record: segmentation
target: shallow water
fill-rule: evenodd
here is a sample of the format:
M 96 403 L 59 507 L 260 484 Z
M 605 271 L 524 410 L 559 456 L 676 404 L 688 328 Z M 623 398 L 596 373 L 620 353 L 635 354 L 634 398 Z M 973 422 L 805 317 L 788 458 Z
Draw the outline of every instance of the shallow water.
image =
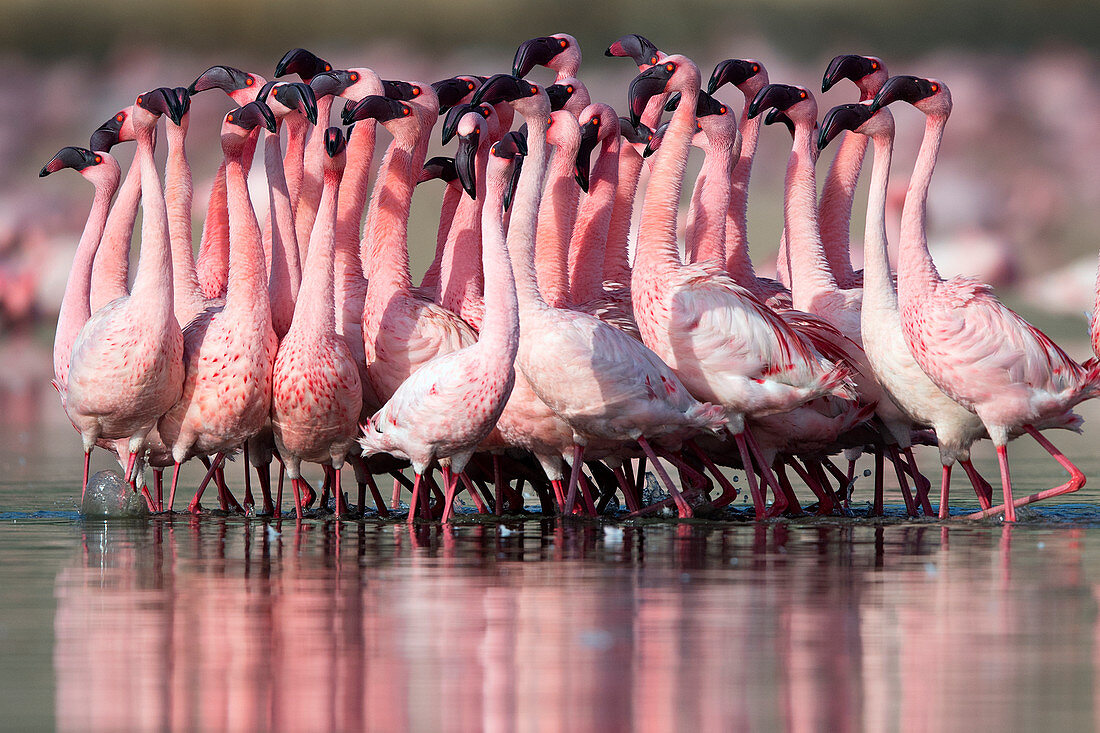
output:
M 94 522 L 75 515 L 79 443 L 54 401 L 0 396 L 0 686 L 0 729 L 59 728 L 68 730 L 215 729 L 501 731 L 666 730 L 975 730 L 1093 729 L 1100 724 L 1100 465 L 1091 436 L 1050 435 L 1094 480 L 1064 502 L 1022 512 L 1019 525 L 902 520 L 896 492 L 888 520 L 584 523 L 534 519 L 481 524 L 468 517 L 452 528 L 380 522 L 273 521 L 213 516 Z M 1063 481 L 1046 455 L 1022 441 L 1012 447 L 1014 478 L 1023 491 Z M 987 447 L 979 451 L 979 467 L 991 480 L 997 475 Z M 962 507 L 966 499 L 961 475 L 954 482 Z M 935 466 L 933 453 L 921 452 L 921 466 Z M 856 498 L 867 497 L 868 479 L 861 479 Z M 1083 410 L 1095 428 L 1100 409 Z M 184 476 L 189 487 L 201 472 L 196 467 Z

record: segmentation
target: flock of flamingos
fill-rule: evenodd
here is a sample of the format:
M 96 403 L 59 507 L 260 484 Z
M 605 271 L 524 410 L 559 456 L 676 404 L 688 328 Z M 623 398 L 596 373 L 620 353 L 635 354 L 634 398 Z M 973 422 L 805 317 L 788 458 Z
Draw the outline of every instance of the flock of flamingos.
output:
M 84 489 L 94 445 L 115 452 L 129 482 L 154 511 L 172 511 L 181 463 L 197 457 L 209 468 L 187 509 L 197 513 L 206 484 L 214 482 L 222 509 L 241 509 L 222 477 L 226 455 L 245 452 L 245 511 L 280 515 L 284 467 L 292 485 L 297 516 L 317 501 L 343 518 L 351 512 L 339 478 L 345 460 L 354 468 L 361 515 L 369 487 L 380 516 L 398 508 L 403 487 L 413 492 L 408 519 L 452 519 L 456 495 L 465 490 L 481 512 L 522 511 L 525 486 L 537 493 L 544 511 L 591 516 L 624 507 L 635 517 L 673 506 L 680 517 L 714 514 L 739 494 L 718 466 L 743 468 L 757 518 L 803 513 L 787 474 L 792 470 L 814 491 L 818 514 L 847 512 L 856 457 L 867 450 L 876 458 L 874 513 L 882 513 L 885 463 L 892 463 L 909 516 L 935 512 L 910 446 L 917 442 L 938 444 L 942 467 L 938 517 L 948 517 L 951 467 L 960 462 L 982 506 L 972 517 L 1015 516 L 1017 507 L 1081 488 L 1085 476 L 1039 432 L 1081 426 L 1074 405 L 1100 394 L 1100 360 L 1078 363 L 973 279 L 941 279 L 925 245 L 927 193 L 952 103 L 942 80 L 890 75 L 878 57 L 838 55 L 825 70 L 822 92 L 850 79 L 860 101 L 833 107 L 819 124 L 815 95 L 806 87 L 772 83 L 756 59 L 718 63 L 703 92 L 698 65 L 684 55 L 666 55 L 640 35 L 623 36 L 605 54 L 633 59 L 640 72 L 629 85 L 627 118 L 591 98 L 578 76 L 582 52 L 572 35 L 558 34 L 521 43 L 511 73 L 446 78 L 433 84 L 383 80 L 369 68 L 338 69 L 303 48 L 289 51 L 274 71 L 302 81 L 274 81 L 227 66 L 213 66 L 188 86 L 147 91 L 93 133 L 89 148 L 65 147 L 44 166 L 41 176 L 71 166 L 94 185 L 95 195 L 64 296 L 54 345 L 55 385 L 84 446 Z M 756 275 L 745 234 L 748 185 L 761 124 L 782 123 L 794 138 L 785 180 L 784 228 L 777 281 Z M 197 260 L 192 249 L 192 180 L 185 149 L 192 96 L 217 87 L 233 100 L 219 130 L 224 159 L 212 187 Z M 884 214 L 895 126 L 889 105 L 901 100 L 925 114 L 925 131 L 904 204 L 896 277 L 889 264 Z M 434 262 L 418 287 L 410 279 L 407 233 L 411 199 L 419 181 L 445 181 Z M 1071 474 L 1061 486 L 1014 499 L 1006 448 L 1010 439 L 1027 433 Z M 873 151 L 862 270 L 852 271 L 848 236 L 854 193 L 869 144 Z M 999 457 L 1003 504 L 969 461 L 970 445 L 991 438 Z M 683 257 L 677 239 L 678 208 L 691 146 L 706 154 L 692 193 Z M 257 218 L 245 183 L 257 145 L 262 142 L 270 205 L 265 222 Z M 442 117 L 444 144 L 457 137 L 455 157 L 425 160 L 430 134 Z M 640 172 L 650 166 L 631 262 L 627 246 Z M 166 117 L 167 158 L 163 187 L 153 154 L 160 117 Z M 819 152 L 840 137 L 821 195 L 814 174 Z M 139 202 L 142 210 L 140 257 L 131 284 L 127 262 Z M 109 149 L 131 139 L 138 147 L 125 179 Z M 302 477 L 301 462 L 322 463 L 326 479 L 319 493 Z M 646 502 L 646 462 L 670 497 Z M 392 136 L 370 185 L 378 124 Z M 741 112 L 713 96 L 728 83 L 745 95 Z M 540 64 L 557 72 L 550 87 L 524 80 Z M 389 509 L 373 477 L 394 475 Z M 248 465 L 255 467 L 263 504 L 254 505 Z M 268 475 L 273 457 L 282 464 L 275 498 Z M 164 504 L 162 471 L 174 466 L 168 502 Z M 145 467 L 155 470 L 155 497 L 144 481 Z M 329 126 L 339 96 L 343 126 Z M 847 471 L 830 458 L 843 452 Z

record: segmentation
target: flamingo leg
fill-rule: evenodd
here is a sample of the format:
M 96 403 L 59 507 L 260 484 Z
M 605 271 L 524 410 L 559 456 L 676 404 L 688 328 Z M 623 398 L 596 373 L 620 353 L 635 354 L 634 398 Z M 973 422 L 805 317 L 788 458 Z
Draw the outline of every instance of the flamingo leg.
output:
M 224 454 L 219 453 L 209 467 L 194 496 L 187 509 L 188 513 L 197 514 L 201 511 L 200 501 L 207 485 L 213 477 L 215 472 L 221 465 L 224 460 Z M 177 465 L 176 476 L 178 477 L 178 463 Z
M 647 464 L 647 459 L 644 455 L 639 459 L 638 468 L 635 478 L 635 492 L 640 501 L 643 496 L 643 490 L 645 486 L 645 480 Z
M 1026 425 L 1022 427 L 1064 468 L 1070 473 L 1070 480 L 1062 485 L 1026 496 L 1012 502 L 1010 487 L 1005 498 L 1005 504 L 969 515 L 968 518 L 981 518 L 994 515 L 1001 511 L 1005 511 L 1006 521 L 1015 521 L 1015 508 L 1056 496 L 1075 492 L 1084 486 L 1086 478 L 1079 468 L 1074 464 L 1032 426 Z M 1007 456 L 1005 450 L 1005 455 L 1002 470 L 1002 476 L 1007 476 Z M 1004 449 L 1002 447 L 997 449 L 999 460 Z
M 174 498 L 178 484 L 179 474 L 181 466 L 181 462 L 175 462 L 174 467 L 172 481 L 170 489 L 168 508 L 169 513 L 173 512 L 174 508 Z
M 257 479 L 260 485 L 263 503 L 263 511 L 265 515 L 269 515 L 273 514 L 273 508 L 270 481 L 270 463 L 263 466 L 256 466 L 255 469 L 257 475 Z
M 765 500 L 756 478 L 751 455 L 744 432 L 733 435 L 740 453 L 755 511 L 755 519 L 759 521 L 765 518 Z
M 941 491 L 938 515 L 939 520 L 946 520 L 949 515 L 949 505 L 948 501 L 949 495 L 950 480 L 952 468 L 950 465 L 942 465 Z
M 959 461 L 971 482 L 977 496 L 980 505 L 983 510 L 990 509 L 992 505 L 992 486 L 977 471 L 970 460 Z
M 383 500 L 378 487 L 372 475 L 369 471 L 365 471 L 364 476 L 367 485 L 371 493 L 373 499 L 376 505 L 377 512 L 380 517 L 389 517 L 389 512 Z
M 913 497 L 907 482 L 905 472 L 900 462 L 899 455 L 896 446 L 890 445 L 886 448 L 890 460 L 895 470 L 895 472 L 906 508 L 907 515 L 910 517 L 916 517 L 918 513 L 916 507 Z
M 419 504 L 420 495 L 424 488 L 422 485 L 421 475 L 418 473 L 414 473 L 414 482 L 407 523 L 412 524 L 414 523 Z
M 584 513 L 588 516 L 595 517 L 597 515 L 593 498 L 593 488 L 582 470 L 580 473 L 578 480 Z
M 917 467 L 915 456 L 910 446 L 901 451 L 908 464 L 908 473 L 912 477 L 916 494 L 916 500 L 925 516 L 933 516 L 933 511 L 929 497 L 931 489 L 931 484 L 929 480 Z
M 786 511 L 788 507 L 784 497 L 781 501 L 777 498 L 783 493 L 776 479 L 769 463 L 765 460 L 761 449 L 751 431 L 746 427 L 744 431 L 745 438 L 752 452 L 752 454 L 760 470 L 761 476 L 767 486 L 771 488 L 773 494 L 782 505 L 780 512 Z
M 316 492 L 307 480 L 303 477 L 299 477 L 299 484 L 300 488 L 303 493 L 303 506 L 306 508 L 310 508 L 317 500 L 318 496 Z
M 792 456 L 787 462 L 796 473 L 802 480 L 808 486 L 818 499 L 818 509 L 816 513 L 819 516 L 827 516 L 832 514 L 833 504 L 831 492 L 826 491 L 808 468 L 803 466 Z M 810 461 L 807 461 L 807 467 Z
M 158 513 L 163 511 L 163 469 L 154 469 L 154 480 L 156 491 L 156 503 Z
M 333 487 L 336 503 L 336 518 L 341 519 L 348 512 L 348 507 L 343 493 L 341 489 L 341 471 L 333 466 L 328 466 L 326 472 L 331 474 Z
M 551 483 L 554 493 L 556 502 L 560 513 L 564 514 L 565 510 L 565 494 L 561 479 L 553 479 Z
M 393 485 L 393 489 L 390 508 L 395 511 L 399 509 L 400 503 L 400 494 L 402 487 L 401 481 L 400 483 L 395 476 Z
M 452 473 L 449 466 L 441 466 L 444 486 L 444 494 L 442 522 L 450 522 L 453 515 L 453 505 L 457 491 L 458 477 Z M 470 493 L 475 493 L 472 489 Z
M 634 491 L 634 486 L 622 467 L 614 469 L 615 475 L 629 512 L 635 512 L 641 508 L 640 502 Z
M 783 492 L 787 499 L 789 507 L 787 511 L 789 515 L 799 516 L 805 514 L 788 478 L 783 462 L 778 462 L 776 468 L 776 476 Z
M 301 484 L 302 480 L 299 478 L 290 480 L 294 494 L 297 520 L 301 521 L 303 513 L 303 506 L 301 498 Z
M 875 484 L 873 504 L 871 512 L 871 516 L 883 516 L 884 512 L 883 494 L 884 472 L 884 456 L 881 450 L 874 450 L 875 470 Z
M 89 479 L 90 463 L 90 451 L 84 451 L 82 488 L 81 505 L 83 507 L 84 500 Z
M 640 445 L 654 467 L 678 507 L 680 518 L 689 518 L 693 517 L 693 511 L 679 490 L 673 483 L 664 468 L 660 463 L 656 454 L 648 442 L 643 436 L 639 436 L 637 440 Z
M 473 481 L 463 472 L 460 476 L 462 483 L 470 494 L 479 514 L 484 515 L 492 513 L 489 508 L 490 503 L 495 508 L 503 499 L 491 497 L 487 486 L 482 483 Z
M 570 478 L 563 511 L 564 516 L 568 516 L 572 514 L 576 500 L 577 488 L 580 474 L 583 467 L 583 458 L 584 446 L 575 443 L 573 449 L 573 463 L 571 467 Z
M 846 510 L 850 508 L 851 482 L 845 474 L 827 457 L 823 457 L 820 461 L 820 465 L 824 469 L 838 481 L 838 487 L 842 487 L 841 501 L 843 506 Z
M 283 494 L 285 470 L 285 464 L 280 460 L 280 465 L 277 486 L 277 491 L 274 509 L 274 517 L 278 519 L 281 518 L 281 507 Z
M 723 474 L 718 467 L 694 441 L 689 440 L 685 443 L 710 472 L 723 490 L 718 498 L 711 502 L 711 506 L 716 509 L 727 506 L 735 500 L 739 492 Z
M 492 457 L 493 477 L 494 487 L 496 491 L 497 500 L 494 507 L 494 513 L 498 516 L 502 515 L 504 504 L 504 497 L 505 497 L 503 472 L 499 456 L 494 454 Z
M 223 509 L 227 510 L 231 509 L 237 512 L 244 513 L 244 509 L 237 501 L 229 489 L 225 480 L 224 471 L 224 462 L 223 465 L 215 474 L 216 479 L 219 491 L 219 497 L 223 502 Z

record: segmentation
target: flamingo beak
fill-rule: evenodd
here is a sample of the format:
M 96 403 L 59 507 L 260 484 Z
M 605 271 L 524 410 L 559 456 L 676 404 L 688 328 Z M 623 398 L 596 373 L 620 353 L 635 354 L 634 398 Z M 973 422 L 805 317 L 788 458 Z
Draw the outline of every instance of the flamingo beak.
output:
M 101 156 L 97 156 L 92 150 L 71 146 L 63 148 L 50 159 L 40 170 L 39 176 L 44 177 L 65 168 L 72 168 L 79 171 L 98 164 L 101 160 Z
M 89 149 L 101 151 L 109 152 L 113 146 L 121 142 L 120 137 L 120 133 L 126 117 L 126 111 L 121 111 L 101 125 L 92 133 L 89 144 Z
M 599 117 L 594 117 L 581 127 L 581 139 L 577 154 L 574 175 L 577 182 L 585 193 L 589 192 L 590 178 L 590 160 L 592 151 L 599 142 L 600 122 Z
M 823 93 L 828 91 L 842 79 L 848 79 L 855 82 L 874 72 L 871 61 L 865 57 L 856 55 L 838 55 L 832 59 L 824 74 L 821 88 Z
M 712 94 L 724 84 L 728 83 L 738 86 L 751 78 L 760 72 L 760 64 L 740 59 L 729 59 L 719 63 L 712 73 L 707 88 L 707 93 Z
M 444 122 L 442 126 L 442 144 L 446 145 L 452 140 L 456 133 L 459 122 L 465 114 L 475 109 L 474 105 L 466 104 L 460 104 L 449 109 L 444 118 Z
M 456 179 L 457 175 L 455 159 L 442 156 L 437 156 L 428 160 L 425 164 L 418 180 L 418 183 L 423 183 L 438 178 L 448 183 Z
M 538 93 L 538 87 L 523 81 L 515 76 L 504 74 L 496 74 L 485 81 L 478 89 L 471 100 L 470 105 L 477 105 L 483 102 L 490 104 L 496 104 L 503 101 L 513 101 L 523 98 L 533 96 Z
M 455 157 L 455 170 L 462 187 L 471 198 L 476 199 L 476 156 L 480 138 L 480 129 L 476 127 L 472 133 L 459 136 L 459 142 Z
M 643 157 L 647 158 L 654 154 L 660 147 L 664 136 L 670 124 L 666 122 L 653 131 L 647 142 L 646 146 L 643 152 Z
M 214 88 L 223 89 L 227 94 L 247 87 L 254 83 L 250 75 L 239 69 L 223 65 L 217 65 L 209 68 L 193 81 L 187 91 L 191 95 Z
M 658 50 L 654 44 L 646 38 L 637 34 L 627 34 L 614 42 L 605 50 L 605 56 L 612 57 L 630 57 L 640 67 L 651 66 L 656 64 L 658 60 Z
M 890 77 L 876 95 L 871 105 L 871 109 L 873 112 L 896 101 L 903 101 L 911 104 L 915 104 L 920 101 L 935 94 L 938 90 L 931 81 L 919 77 L 904 75 Z
M 520 80 L 529 73 L 534 67 L 539 65 L 544 66 L 565 49 L 564 40 L 547 36 L 535 38 L 524 42 L 518 47 L 513 64 L 513 76 Z
M 296 48 L 287 52 L 275 67 L 275 76 L 280 77 L 290 73 L 297 73 L 303 82 L 308 83 L 318 74 L 332 71 L 332 65 L 305 49 Z
M 653 66 L 637 75 L 631 82 L 628 93 L 628 101 L 632 123 L 637 124 L 650 98 L 664 92 L 668 81 L 674 72 L 674 68 L 669 70 L 670 63 Z
M 342 152 L 343 152 L 346 146 L 346 139 L 340 127 L 330 127 L 325 131 L 324 146 L 327 154 L 329 158 L 334 158 Z
M 374 119 L 380 122 L 411 116 L 412 110 L 408 104 L 379 95 L 368 95 L 350 108 L 345 107 L 341 115 L 343 123 L 347 125 L 366 119 Z
M 867 104 L 846 104 L 834 107 L 826 115 L 821 125 L 817 142 L 818 149 L 822 150 L 844 130 L 856 130 L 874 115 Z
M 785 111 L 798 102 L 806 98 L 806 94 L 801 90 L 793 86 L 784 84 L 768 84 L 759 91 L 750 104 L 748 110 L 748 118 L 751 119 L 771 108 L 775 108 L 781 111 Z

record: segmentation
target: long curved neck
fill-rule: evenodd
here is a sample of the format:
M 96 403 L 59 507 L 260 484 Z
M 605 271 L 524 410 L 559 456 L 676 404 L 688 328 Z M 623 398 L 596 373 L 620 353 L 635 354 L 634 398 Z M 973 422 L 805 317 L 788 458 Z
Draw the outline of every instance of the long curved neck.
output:
M 60 308 L 55 335 L 53 356 L 55 375 L 59 388 L 63 388 L 67 381 L 71 352 L 77 335 L 91 314 L 89 299 L 91 288 L 91 274 L 94 257 L 104 231 L 112 199 L 119 186 L 119 179 L 116 167 L 116 173 L 110 180 L 96 183 L 92 207 L 78 245 Z
M 483 253 L 482 232 L 482 202 L 486 200 L 486 166 L 490 141 L 486 134 L 481 138 L 475 161 L 476 169 L 476 200 L 464 195 L 457 207 L 455 218 L 449 232 L 441 266 L 440 305 L 465 318 L 469 315 L 470 307 L 483 296 L 486 275 L 483 271 L 482 258 L 488 256 Z
M 482 217 L 482 265 L 487 285 L 485 293 L 485 312 L 479 333 L 478 347 L 487 349 L 503 358 L 494 359 L 491 363 L 505 371 L 511 370 L 518 347 L 520 330 L 516 281 L 505 242 L 503 228 L 503 198 L 507 181 L 504 176 L 497 175 L 478 194 L 484 201 Z
M 603 141 L 600 152 L 591 174 L 589 193 L 582 205 L 569 247 L 569 259 L 571 300 L 575 303 L 584 303 L 598 297 L 603 291 L 603 281 L 605 250 L 618 182 L 620 144 L 621 136 L 616 132 Z
M 186 134 L 183 128 L 169 122 L 166 126 L 168 145 L 168 157 L 166 165 L 165 196 L 172 252 L 174 281 L 174 310 L 178 321 L 185 325 L 206 307 L 198 281 L 192 242 L 192 211 L 193 189 L 191 169 L 186 157 L 185 141 Z
M 210 299 L 225 297 L 228 279 L 229 259 L 229 221 L 226 179 L 226 164 L 224 159 L 220 165 L 211 189 L 196 268 L 204 297 Z M 246 143 L 241 155 L 243 172 L 246 177 L 252 162 L 258 138 L 250 138 Z
M 303 179 L 295 210 L 297 239 L 299 243 L 308 243 L 316 215 L 323 184 L 322 171 L 324 152 L 324 133 L 329 125 L 330 113 L 334 98 L 331 94 L 317 100 L 317 121 L 306 145 L 303 164 Z
M 898 272 L 899 276 L 898 293 L 901 300 L 933 288 L 942 280 L 927 249 L 926 227 L 927 195 L 947 120 L 947 115 L 931 115 L 927 117 L 925 132 L 910 181 L 903 208 L 900 235 Z
M 347 159 L 346 167 L 341 181 L 337 212 L 337 231 L 341 237 L 345 237 L 350 241 L 358 242 L 360 238 L 364 214 L 370 191 L 370 176 L 377 136 L 377 122 L 371 118 L 356 123 L 354 132 L 348 141 L 346 153 Z
M 268 292 L 272 313 L 272 326 L 277 336 L 281 339 L 290 327 L 293 317 L 296 297 L 302 278 L 299 248 L 297 242 L 291 200 L 284 172 L 279 133 L 265 132 L 265 166 L 268 182 L 270 219 L 272 223 L 268 286 Z
M 441 288 L 441 275 L 442 263 L 445 249 L 458 207 L 464 195 L 464 191 L 456 179 L 446 185 L 443 196 L 439 223 L 437 231 L 436 247 L 432 262 L 426 271 L 421 283 L 420 288 L 434 301 L 438 301 Z
M 336 170 L 325 170 L 323 174 L 323 187 L 316 220 L 310 240 L 305 272 L 299 295 L 298 304 L 293 313 L 293 330 L 316 336 L 334 333 L 336 326 L 334 283 L 335 232 L 338 215 L 341 174 Z
M 226 156 L 226 176 L 230 250 L 225 311 L 252 314 L 255 319 L 263 318 L 270 324 L 270 309 L 268 297 L 266 265 L 262 247 L 262 235 L 248 193 L 246 174 L 239 154 Z M 241 323 L 243 328 L 253 325 Z
M 819 206 L 820 231 L 827 261 L 840 287 L 854 287 L 855 275 L 852 267 L 849 241 L 853 203 L 868 143 L 868 137 L 855 133 L 845 133 L 836 155 L 831 163 L 824 183 Z
M 864 249 L 863 313 L 870 313 L 872 309 L 887 308 L 897 311 L 897 296 L 891 276 L 886 229 L 886 209 L 889 175 L 892 159 L 893 134 L 876 135 L 873 139 L 874 153 L 865 226 Z
M 393 292 L 411 287 L 407 235 L 408 221 L 415 178 L 411 167 L 417 140 L 413 137 L 406 139 L 395 138 L 383 158 L 370 203 L 367 232 L 361 243 L 361 257 L 369 284 L 368 293 L 387 298 Z
M 730 200 L 726 220 L 726 269 L 737 283 L 753 282 L 757 277 L 749 253 L 747 229 L 747 209 L 749 185 L 754 158 L 757 148 L 762 116 L 748 119 L 748 108 L 752 99 L 746 97 L 738 126 L 742 136 L 742 145 L 740 154 L 732 175 Z
M 554 307 L 564 307 L 569 300 L 569 289 L 568 250 L 570 239 L 576 225 L 580 195 L 580 189 L 573 177 L 576 150 L 571 153 L 564 148 L 558 148 L 549 161 L 546 177 L 546 187 L 539 210 L 535 249 L 535 261 L 540 292 L 547 303 Z
M 507 243 L 516 284 L 520 312 L 534 308 L 545 308 L 546 304 L 539 292 L 535 267 L 534 254 L 539 208 L 547 166 L 547 146 L 546 142 L 547 126 L 545 118 L 534 116 L 526 119 L 528 127 L 528 146 L 529 154 L 523 165 L 518 183 L 508 227 Z
M 310 128 L 308 121 L 301 115 L 291 115 L 287 120 L 288 141 L 283 162 L 284 173 L 293 208 L 296 212 L 298 195 L 300 195 L 304 173 L 304 156 L 307 138 Z
M 836 289 L 836 283 L 828 267 L 819 233 L 817 213 L 815 159 L 813 152 L 812 125 L 800 120 L 796 125 L 793 145 L 787 168 L 785 187 L 785 233 L 788 249 L 788 260 L 791 272 L 792 301 L 795 308 L 810 312 L 813 299 L 823 291 Z
M 142 196 L 141 171 L 141 161 L 136 153 L 118 193 L 118 198 L 108 216 L 100 245 L 95 255 L 92 271 L 89 300 L 92 314 L 107 303 L 128 293 L 129 255 L 138 206 Z
M 167 213 L 162 189 L 153 154 L 155 127 L 138 131 L 137 154 L 141 162 L 142 203 L 141 249 L 131 295 L 130 303 L 139 304 L 143 318 L 147 316 L 151 322 L 160 322 L 161 318 L 172 319 L 173 287 L 173 271 Z
M 677 213 L 691 142 L 695 129 L 695 108 L 698 96 L 696 84 L 682 92 L 682 99 L 672 118 L 656 157 L 643 204 L 633 273 L 636 278 L 640 272 L 648 275 L 680 266 L 676 231 Z
M 631 277 L 631 270 L 629 260 L 629 235 L 635 199 L 644 159 L 633 145 L 628 145 L 620 149 L 619 164 L 619 184 L 616 189 L 615 200 L 609 225 L 604 258 L 604 280 L 628 285 Z
M 724 268 L 726 261 L 726 222 L 731 192 L 731 176 L 734 164 L 736 137 L 718 134 L 710 136 L 707 154 L 707 174 L 703 179 L 698 201 L 692 234 L 696 262 L 709 262 Z

